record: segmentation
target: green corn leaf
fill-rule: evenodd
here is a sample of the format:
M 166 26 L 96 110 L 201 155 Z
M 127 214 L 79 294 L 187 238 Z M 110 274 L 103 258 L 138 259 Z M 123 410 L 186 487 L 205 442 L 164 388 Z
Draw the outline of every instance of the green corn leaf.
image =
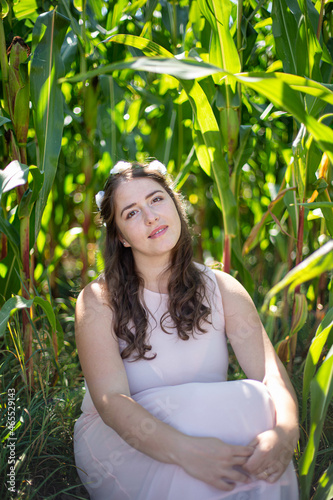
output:
M 310 385 L 311 401 L 311 425 L 307 445 L 303 454 L 299 462 L 299 469 L 301 489 L 301 500 L 308 500 L 314 471 L 319 443 L 327 410 L 333 395 L 333 345 Z
M 54 331 L 56 331 L 56 318 L 52 305 L 46 300 L 40 297 L 36 297 L 32 300 L 35 305 L 39 305 L 44 311 L 51 326 Z
M 295 36 L 297 33 L 298 28 L 296 19 L 288 8 L 286 0 L 274 0 L 272 7 L 272 16 L 273 24 L 272 26 L 276 49 L 278 57 L 283 61 L 284 71 L 287 73 L 298 74 L 298 65 L 301 63 L 297 61 L 297 55 L 295 49 Z M 301 56 L 302 61 L 305 57 L 305 50 Z
M 44 311 L 46 315 L 51 327 L 53 331 L 57 331 L 57 323 L 55 314 L 51 304 L 46 300 L 42 298 L 37 296 L 32 299 L 27 299 L 21 296 L 16 295 L 5 302 L 0 311 L 0 338 L 4 335 L 7 323 L 12 314 L 17 310 L 26 308 L 30 308 L 33 304 L 41 307 Z
M 231 175 L 231 189 L 235 196 L 237 202 L 239 201 L 239 197 L 241 181 L 241 170 L 244 165 L 252 154 L 252 150 L 249 144 L 249 140 L 251 133 L 252 127 L 249 125 L 240 125 L 239 130 L 239 145 L 233 156 L 233 165 L 234 163 L 233 171 Z
M 9 6 L 7 0 L 1 0 L 0 3 L 0 19 L 4 19 L 8 15 L 9 11 Z
M 287 185 L 292 186 L 293 191 L 287 192 L 284 198 L 284 203 L 287 209 L 292 225 L 293 231 L 293 235 L 298 235 L 299 215 L 299 211 L 297 208 L 297 187 L 294 163 L 293 159 L 289 165 L 288 165 L 285 178 L 286 178 Z
M 172 54 L 156 44 L 146 39 L 130 35 L 117 35 L 111 39 L 115 42 L 122 43 L 126 38 L 126 44 L 140 49 L 152 57 L 129 58 L 127 60 L 103 66 L 82 74 L 78 74 L 72 77 L 59 79 L 59 83 L 67 82 L 76 82 L 80 81 L 104 74 L 111 73 L 116 70 L 127 69 L 134 69 L 154 72 L 157 73 L 168 73 L 183 79 L 189 79 L 205 77 L 217 73 L 221 73 L 221 77 L 226 76 L 232 76 L 239 82 L 250 86 L 258 91 L 263 88 L 268 96 L 270 84 L 275 80 L 284 83 L 293 90 L 318 97 L 328 103 L 333 104 L 333 93 L 329 86 L 321 84 L 313 80 L 295 75 L 278 72 L 274 73 L 256 73 L 252 72 L 246 73 L 241 73 L 234 75 L 227 71 L 205 62 L 192 59 L 178 59 L 172 56 Z M 303 104 L 299 97 L 295 92 L 293 99 L 297 96 L 297 107 Z M 278 101 L 282 100 L 282 93 L 279 97 L 276 91 Z M 160 54 L 163 49 L 163 57 L 155 57 Z
M 29 80 L 27 59 L 28 59 L 29 47 L 19 40 L 14 40 L 10 50 L 8 70 L 9 90 L 9 109 L 17 142 L 22 145 L 27 142 L 27 136 L 29 125 Z
M 225 234 L 233 236 L 237 235 L 236 210 L 236 202 L 229 185 L 229 170 L 223 154 L 221 135 L 213 111 L 205 93 L 196 81 L 190 82 L 180 80 L 183 87 L 188 97 L 197 120 L 203 140 L 205 146 L 208 150 L 204 153 L 206 158 L 208 153 L 216 182 L 222 207 Z
M 328 103 L 333 104 L 333 98 L 332 85 L 323 84 L 311 79 L 300 76 L 285 73 L 277 72 L 274 73 L 275 77 L 287 84 L 293 89 L 318 98 Z M 253 76 L 256 74 L 249 72 L 251 73 L 247 73 L 249 76 Z M 266 74 L 269 76 L 269 73 Z M 242 74 L 246 75 L 246 73 Z
M 128 109 L 128 113 L 129 117 L 125 124 L 125 130 L 127 134 L 130 134 L 136 126 L 139 120 L 141 107 L 142 105 L 142 100 L 140 99 L 135 99 L 130 105 Z
M 324 202 L 320 202 L 302 203 L 297 203 L 297 205 L 303 206 L 308 208 L 311 209 L 316 209 L 329 208 L 333 208 L 333 202 L 326 202 L 322 201 Z
M 232 258 L 233 268 L 236 269 L 239 273 L 240 278 L 242 283 L 250 295 L 253 296 L 255 289 L 254 281 L 252 275 L 245 266 L 243 256 L 242 258 L 241 246 L 239 242 L 239 238 L 235 238 L 232 245 Z
M 73 30 L 72 37 L 73 39 L 73 33 L 74 33 L 79 43 L 83 50 L 84 50 L 84 41 L 82 37 L 82 31 L 77 19 L 72 15 L 70 5 L 70 0 L 61 0 L 61 2 L 65 9 L 67 17 L 68 17 L 70 21 L 71 29 Z
M 229 29 L 229 21 L 231 14 L 231 2 L 228 0 L 198 0 L 199 6 L 203 14 L 209 22 L 212 28 L 212 36 L 209 57 L 210 62 L 215 65 L 233 73 L 237 73 L 241 70 L 239 56 L 233 39 Z M 213 76 L 215 83 L 219 83 L 218 78 Z
M 4 125 L 6 123 L 8 123 L 12 121 L 8 118 L 1 116 L 0 117 L 0 127 Z
M 332 463 L 320 478 L 318 482 L 318 484 L 315 495 L 314 494 L 313 500 L 328 500 L 332 498 L 333 498 L 333 465 Z
M 333 307 L 326 314 L 324 318 L 318 327 L 309 349 L 306 359 L 303 375 L 303 408 L 302 421 L 304 421 L 306 413 L 307 401 L 310 389 L 310 385 L 312 380 L 323 349 L 328 340 L 327 348 L 330 349 L 333 341 Z
M 16 310 L 31 307 L 33 303 L 32 299 L 28 300 L 20 296 L 15 296 L 6 301 L 6 302 L 2 307 L 0 311 L 0 338 L 4 335 L 7 323 L 10 317 Z
M 4 170 L 0 170 L 0 200 L 3 193 L 7 192 L 17 187 L 26 183 L 28 178 L 29 168 L 28 166 L 23 164 L 16 160 L 15 160 L 8 164 Z
M 113 7 L 113 8 L 109 10 L 109 13 L 107 21 L 107 30 L 109 31 L 119 26 L 120 20 L 123 14 L 124 10 L 128 5 L 128 1 L 126 0 L 120 0 L 116 2 L 115 3 Z
M 270 73 L 254 73 L 234 75 L 207 63 L 186 59 L 181 60 L 174 58 L 161 58 L 157 57 L 149 58 L 142 57 L 108 65 L 67 79 L 60 79 L 59 82 L 68 81 L 74 82 L 122 69 L 129 69 L 169 74 L 181 80 L 191 80 L 220 72 L 222 76 L 228 76 L 266 97 L 270 101 L 279 109 L 283 109 L 292 114 L 299 122 L 304 124 L 307 129 L 313 136 L 322 150 L 326 151 L 333 164 L 333 132 L 331 128 L 317 121 L 314 117 L 309 115 L 306 111 L 299 91 L 306 93 L 316 92 L 328 102 L 333 102 L 333 93 L 326 87 L 310 80 L 302 79 L 308 83 L 301 87 L 297 86 L 297 91 L 291 86 L 294 81 L 298 86 L 300 79 L 290 74 L 287 79 L 280 74 Z
M 192 159 L 195 152 L 195 146 L 193 146 L 190 151 L 187 158 L 178 174 L 174 181 L 174 186 L 176 190 L 179 190 L 185 182 L 190 173 L 192 164 Z
M 193 132 L 192 137 L 195 150 L 199 163 L 201 167 L 208 176 L 212 176 L 211 166 L 211 162 L 209 154 L 203 138 L 197 118 L 195 117 L 193 125 Z
M 266 310 L 271 299 L 273 297 L 279 292 L 287 286 L 289 287 L 289 293 L 293 291 L 300 284 L 319 276 L 324 272 L 333 269 L 333 241 L 332 239 L 293 269 L 278 283 L 269 291 L 265 298 L 262 310 Z
M 5 219 L 1 213 L 0 214 L 0 231 L 4 233 L 7 237 L 12 246 L 15 253 L 16 253 L 17 257 L 20 255 L 18 250 L 20 243 L 19 235 L 13 224 L 11 224 Z
M 18 215 L 19 219 L 23 219 L 25 217 L 30 217 L 33 206 L 32 199 L 32 191 L 28 188 L 23 195 L 18 208 Z M 21 241 L 24 241 L 24 238 L 22 238 L 22 232 L 21 234 Z
M 40 191 L 42 188 L 44 180 L 44 176 L 37 166 L 32 165 L 29 169 L 29 173 L 31 174 L 32 178 L 32 191 L 31 204 L 35 203 L 39 195 Z
M 300 68 L 300 73 L 316 80 L 321 81 L 320 64 L 322 52 L 323 52 L 316 35 L 319 19 L 319 14 L 314 7 L 311 1 L 305 0 L 299 0 L 299 3 L 295 0 L 288 0 L 292 5 L 292 11 L 294 15 L 296 8 L 300 8 L 300 18 L 298 22 L 298 34 L 296 46 L 296 53 L 298 60 L 305 52 L 306 56 L 305 59 L 306 65 L 304 68 Z
M 306 135 L 306 129 L 303 124 L 302 124 L 296 137 L 292 144 L 293 159 L 293 166 L 295 178 L 295 184 L 293 184 L 297 186 L 297 192 L 300 199 L 304 199 L 305 195 L 306 181 L 306 151 L 304 147 L 304 139 Z
M 36 133 L 38 142 L 39 154 L 38 166 L 44 175 L 44 182 L 36 204 L 35 229 L 35 237 L 37 237 L 41 222 L 41 218 L 55 177 L 61 144 L 64 117 L 63 113 L 63 96 L 57 81 L 63 74 L 64 66 L 60 54 L 62 44 L 69 24 L 69 20 L 53 10 L 39 16 L 34 26 L 33 33 L 33 57 L 31 65 L 31 97 Z
M 251 133 L 252 128 L 251 125 L 240 125 L 240 139 L 239 146 L 236 151 L 234 157 L 234 169 L 235 175 L 240 177 L 240 171 L 246 161 L 249 157 L 250 149 L 248 145 L 248 141 Z
M 112 73 L 113 71 L 125 69 L 130 69 L 138 71 L 148 71 L 154 73 L 169 74 L 177 78 L 193 80 L 195 78 L 206 77 L 215 73 L 222 73 L 222 70 L 208 63 L 187 59 L 179 59 L 168 57 L 141 57 L 137 58 L 130 58 L 123 61 L 114 63 L 96 68 L 85 73 L 78 74 L 72 77 L 58 79 L 58 83 L 69 82 L 73 83 L 92 78 L 96 76 Z M 135 48 L 141 48 L 137 43 L 138 36 L 136 39 Z
M 25 0 L 20 2 L 20 1 L 13 3 L 13 11 L 16 19 L 18 20 L 25 19 L 30 19 L 34 23 L 38 16 L 37 8 L 38 10 L 38 7 L 36 1 L 37 0 Z
M 287 85 L 279 75 L 272 75 L 271 79 L 269 74 L 255 78 L 253 77 L 235 76 L 235 78 L 262 95 L 266 96 L 278 109 L 284 109 L 292 114 L 299 122 L 304 124 L 308 131 L 312 133 L 322 151 L 326 151 L 331 161 L 333 162 L 333 132 L 331 128 L 320 123 L 312 116 L 308 114 L 305 110 L 299 94 L 289 85 Z M 331 99 L 332 93 L 327 89 L 323 93 Z M 309 87 L 305 87 L 304 89 L 305 93 Z
M 296 189 L 292 187 L 293 188 L 289 188 L 281 190 L 276 197 L 270 204 L 267 211 L 263 215 L 261 219 L 252 229 L 248 237 L 243 246 L 242 253 L 244 256 L 248 253 L 258 244 L 259 240 L 260 233 L 267 219 L 271 217 L 271 214 L 278 203 L 282 203 L 280 201 L 292 191 Z
M 291 327 L 289 336 L 291 337 L 297 333 L 304 325 L 306 321 L 308 314 L 307 300 L 305 295 L 301 293 L 295 293 L 295 299 L 294 308 Z
M 127 6 L 124 8 L 123 13 L 133 14 L 134 15 L 137 11 L 139 9 L 144 6 L 147 2 L 147 0 L 134 0 L 133 2 L 129 3 L 127 1 Z
M 303 203 L 297 203 L 297 205 L 304 206 L 310 210 L 321 209 L 323 216 L 324 216 L 327 228 L 331 236 L 333 237 L 333 202 L 329 201 L 317 201 L 319 202 Z M 327 199 L 327 193 L 325 192 L 320 194 L 319 194 L 317 199 Z
M 20 275 L 21 259 L 18 245 L 13 245 L 11 240 L 10 242 L 12 244 L 8 245 L 7 254 L 5 258 L 1 260 L 0 264 L 1 268 L 0 281 L 0 308 L 4 302 L 11 297 L 13 293 L 18 293 L 21 287 Z M 2 231 L 1 218 L 0 219 L 0 231 Z
M 327 189 L 323 190 L 325 191 L 319 192 L 318 198 L 318 203 L 322 203 L 323 204 L 321 208 L 321 210 L 324 216 L 327 229 L 331 236 L 332 238 L 333 236 L 333 203 L 332 203 Z M 328 206 L 327 203 L 331 203 Z
M 110 42 L 123 44 L 128 45 L 134 47 L 143 51 L 145 55 L 150 56 L 157 56 L 173 58 L 173 54 L 166 49 L 161 46 L 150 40 L 145 38 L 132 35 L 128 35 L 118 34 L 119 35 L 114 35 L 106 39 L 104 43 Z

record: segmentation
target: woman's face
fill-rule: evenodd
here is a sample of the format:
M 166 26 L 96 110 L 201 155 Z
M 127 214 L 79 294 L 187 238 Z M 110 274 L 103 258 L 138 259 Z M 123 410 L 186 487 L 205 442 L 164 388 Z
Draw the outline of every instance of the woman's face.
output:
M 179 239 L 181 231 L 181 221 L 175 205 L 171 197 L 159 183 L 152 179 L 148 178 L 135 178 L 121 183 L 117 188 L 115 194 L 115 219 L 119 234 L 119 238 L 125 247 L 131 247 L 135 261 L 138 262 L 138 259 L 162 256 L 170 258 L 171 252 L 175 246 Z

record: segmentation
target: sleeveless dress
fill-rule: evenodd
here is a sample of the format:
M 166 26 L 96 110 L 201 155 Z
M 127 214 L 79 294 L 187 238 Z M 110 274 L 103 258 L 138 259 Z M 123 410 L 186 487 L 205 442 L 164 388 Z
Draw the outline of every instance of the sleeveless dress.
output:
M 205 268 L 207 295 L 212 311 L 212 324 L 207 324 L 207 333 L 196 333 L 186 341 L 180 339 L 175 331 L 167 335 L 160 327 L 160 318 L 167 309 L 168 296 L 144 289 L 144 301 L 149 310 L 149 316 L 151 353 L 157 353 L 155 359 L 130 362 L 129 358 L 124 360 L 132 398 L 160 420 L 189 435 L 198 436 L 217 437 L 227 443 L 238 445 L 246 445 L 259 433 L 274 427 L 275 417 L 274 405 L 266 386 L 255 380 L 227 381 L 228 356 L 222 300 L 214 273 Z M 247 484 L 238 483 L 232 492 L 221 491 L 189 475 L 179 466 L 159 462 L 136 450 L 134 441 L 129 445 L 111 428 L 104 423 L 95 408 L 87 386 L 81 409 L 82 413 L 74 426 L 74 444 L 75 460 L 79 476 L 89 493 L 91 500 L 295 500 L 299 499 L 296 475 L 292 462 L 279 480 L 272 484 L 257 479 Z M 148 418 L 141 423 L 142 437 L 154 433 L 154 422 Z M 126 345 L 124 341 L 119 341 L 120 353 Z

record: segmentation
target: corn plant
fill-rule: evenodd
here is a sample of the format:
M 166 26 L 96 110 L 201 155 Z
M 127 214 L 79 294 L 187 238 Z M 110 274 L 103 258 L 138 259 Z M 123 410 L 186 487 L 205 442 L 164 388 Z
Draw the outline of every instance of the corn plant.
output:
M 7 266 L 5 275 L 1 280 L 2 300 L 8 299 L 12 294 L 20 290 L 23 298 L 28 301 L 33 288 L 31 257 L 30 250 L 34 248 L 35 241 L 40 229 L 42 215 L 54 180 L 60 149 L 63 123 L 62 96 L 56 81 L 63 69 L 60 50 L 68 25 L 68 20 L 54 10 L 37 18 L 33 33 L 33 58 L 28 66 L 28 52 L 26 46 L 17 36 L 9 50 L 9 60 L 5 57 L 6 51 L 2 16 L 0 20 L 1 66 L 3 76 L 4 103 L 3 114 L 9 113 L 9 117 L 4 124 L 10 138 L 10 149 L 13 160 L 0 173 L 0 197 L 2 208 L 0 215 L 0 225 L 2 234 L 3 265 Z M 29 103 L 30 99 L 32 104 L 35 132 L 37 140 L 37 165 L 27 166 L 26 146 L 29 123 Z M 34 313 L 30 307 L 29 315 L 23 310 L 23 334 L 28 373 L 31 385 L 33 380 L 32 349 L 32 332 L 28 318 Z M 13 219 L 9 219 L 6 207 L 14 205 L 15 214 Z M 16 189 L 16 196 L 11 193 Z

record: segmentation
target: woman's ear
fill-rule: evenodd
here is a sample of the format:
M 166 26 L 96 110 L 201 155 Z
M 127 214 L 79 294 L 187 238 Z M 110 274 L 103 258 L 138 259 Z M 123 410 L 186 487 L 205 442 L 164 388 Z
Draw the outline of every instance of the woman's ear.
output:
M 130 247 L 130 245 L 124 238 L 121 234 L 118 234 L 118 238 L 121 243 L 122 243 L 124 247 Z

